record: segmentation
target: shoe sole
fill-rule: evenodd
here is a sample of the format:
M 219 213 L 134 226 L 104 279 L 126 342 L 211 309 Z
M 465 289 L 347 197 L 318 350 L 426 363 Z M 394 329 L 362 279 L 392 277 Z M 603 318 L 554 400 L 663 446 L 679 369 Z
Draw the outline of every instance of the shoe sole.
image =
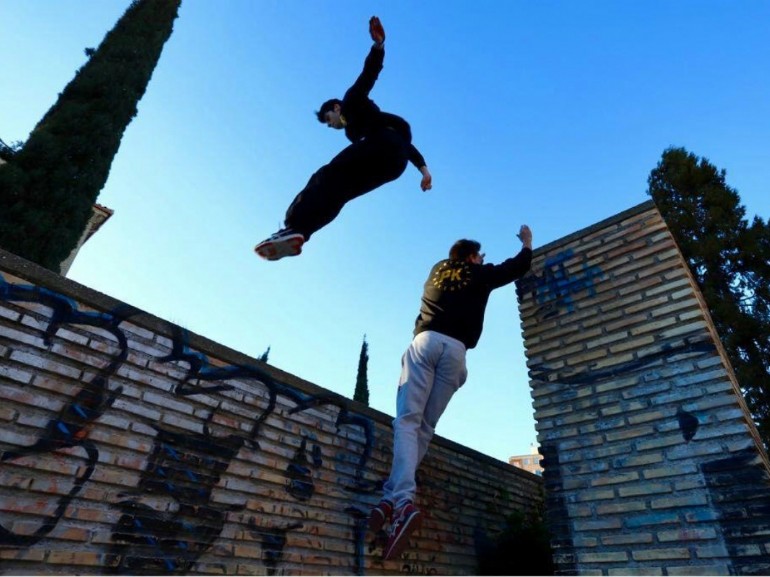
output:
M 383 526 L 385 524 L 386 518 L 382 511 L 378 509 L 374 509 L 371 514 L 369 519 L 368 526 L 370 531 L 377 533 Z
M 419 511 L 409 519 L 397 539 L 391 543 L 384 556 L 384 560 L 391 560 L 401 555 L 401 554 L 407 546 L 410 535 L 421 528 L 422 519 L 422 515 Z
M 303 235 L 299 234 L 293 234 L 277 240 L 266 240 L 255 246 L 254 251 L 261 257 L 267 260 L 273 261 L 288 256 L 298 256 L 302 251 L 302 247 L 305 241 Z

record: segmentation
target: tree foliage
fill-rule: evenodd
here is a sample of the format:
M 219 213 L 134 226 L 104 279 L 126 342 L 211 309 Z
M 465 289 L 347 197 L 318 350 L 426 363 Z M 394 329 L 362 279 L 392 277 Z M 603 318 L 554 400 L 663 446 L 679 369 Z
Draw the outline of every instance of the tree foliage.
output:
M 364 335 L 360 353 L 355 390 L 353 399 L 369 407 L 369 399 L 368 378 L 367 374 L 368 368 L 368 344 L 366 340 L 366 335 Z
M 15 142 L 9 145 L 0 139 L 0 162 L 1 165 L 4 162 L 11 162 L 22 145 L 23 144 L 19 142 Z
M 36 126 L 25 143 L 0 169 L 0 247 L 57 272 L 60 264 L 76 246 L 89 221 L 93 206 L 108 177 L 112 161 L 118 150 L 124 131 L 136 114 L 138 101 L 142 98 L 165 43 L 171 34 L 181 0 L 135 0 L 59 96 L 56 102 Z
M 706 159 L 698 157 L 682 148 L 671 148 L 664 151 L 661 160 L 648 178 L 648 194 L 652 197 L 676 240 L 702 292 L 721 340 L 734 369 L 740 386 L 766 446 L 770 445 L 770 222 L 755 216 L 750 225 L 745 216 L 745 210 L 736 191 L 726 184 L 726 170 L 719 170 Z

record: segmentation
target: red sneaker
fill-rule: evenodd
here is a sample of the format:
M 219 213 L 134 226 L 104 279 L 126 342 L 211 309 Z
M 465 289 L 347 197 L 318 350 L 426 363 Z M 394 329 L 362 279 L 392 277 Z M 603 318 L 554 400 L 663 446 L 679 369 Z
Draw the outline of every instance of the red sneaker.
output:
M 385 524 L 390 522 L 393 510 L 393 505 L 390 501 L 382 499 L 371 511 L 369 517 L 369 529 L 376 534 L 383 526 Z
M 410 502 L 405 505 L 397 512 L 383 556 L 384 560 L 389 560 L 398 557 L 408 545 L 408 541 L 411 534 L 420 527 L 422 520 L 422 513 Z

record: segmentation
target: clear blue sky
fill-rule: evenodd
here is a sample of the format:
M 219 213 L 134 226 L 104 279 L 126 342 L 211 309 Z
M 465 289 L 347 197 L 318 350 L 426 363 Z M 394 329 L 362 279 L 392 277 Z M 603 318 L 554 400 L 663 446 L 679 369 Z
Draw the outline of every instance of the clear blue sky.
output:
M 271 347 L 270 364 L 332 390 L 352 397 L 362 336 L 370 343 L 369 380 L 372 407 L 393 415 L 401 355 L 409 343 L 423 283 L 430 268 L 459 237 L 479 239 L 489 262 L 498 262 L 520 250 L 515 234 L 522 223 L 530 224 L 538 247 L 647 200 L 646 179 L 667 146 L 683 146 L 727 171 L 727 182 L 738 191 L 749 215 L 767 218 L 770 175 L 770 4 L 765 0 L 415 1 L 183 0 L 179 17 L 134 120 L 128 127 L 99 200 L 116 214 L 83 249 L 68 276 L 77 281 L 254 357 Z M 348 144 L 343 134 L 319 124 L 312 114 L 326 98 L 340 97 L 358 74 L 369 47 L 368 17 L 379 14 L 387 32 L 385 67 L 371 95 L 382 109 L 405 116 L 434 176 L 434 190 L 423 194 L 418 171 L 410 166 L 399 180 L 349 204 L 335 222 L 316 234 L 299 257 L 268 264 L 253 254 L 253 245 L 277 229 L 289 203 L 314 171 Z M 83 48 L 96 47 L 129 5 L 129 0 L 0 0 L 0 139 L 22 142 L 86 59 Z M 437 433 L 502 460 L 527 451 L 536 436 L 514 286 L 493 292 L 481 341 L 468 355 L 469 378 L 438 425 Z

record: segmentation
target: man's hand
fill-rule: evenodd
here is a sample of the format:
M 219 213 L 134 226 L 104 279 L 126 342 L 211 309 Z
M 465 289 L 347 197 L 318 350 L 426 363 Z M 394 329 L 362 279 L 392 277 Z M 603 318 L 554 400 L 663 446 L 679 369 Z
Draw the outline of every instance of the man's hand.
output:
M 522 225 L 519 232 L 517 236 L 521 241 L 524 247 L 532 249 L 532 233 L 530 229 L 527 225 Z
M 385 40 L 385 34 L 384 29 L 378 17 L 374 16 L 370 18 L 369 25 L 369 29 L 370 35 L 373 41 L 379 45 L 381 45 Z
M 422 191 L 429 191 L 432 187 L 432 177 L 426 165 L 420 168 L 420 172 L 422 173 L 421 186 Z

